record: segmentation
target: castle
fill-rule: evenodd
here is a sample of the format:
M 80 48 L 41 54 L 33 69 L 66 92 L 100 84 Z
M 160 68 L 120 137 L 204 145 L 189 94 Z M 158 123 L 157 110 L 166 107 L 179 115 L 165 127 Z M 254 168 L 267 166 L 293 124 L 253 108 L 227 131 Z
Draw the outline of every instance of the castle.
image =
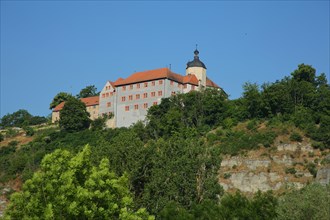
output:
M 162 98 L 166 98 L 179 93 L 187 93 L 193 90 L 201 90 L 205 88 L 211 88 L 222 89 L 206 76 L 206 65 L 199 59 L 199 52 L 196 48 L 194 52 L 194 60 L 187 63 L 186 72 L 184 76 L 173 72 L 167 68 L 163 68 L 134 73 L 125 79 L 120 78 L 115 81 L 107 81 L 100 93 L 99 96 L 84 98 L 80 100 L 84 102 L 92 120 L 104 114 L 110 114 L 114 116 L 106 122 L 107 127 L 128 127 L 140 120 L 144 120 L 147 114 L 148 108 L 154 105 L 158 105 L 161 101 Z M 53 123 L 59 120 L 59 113 L 64 105 L 64 101 L 53 109 L 52 116 L 52 121 Z

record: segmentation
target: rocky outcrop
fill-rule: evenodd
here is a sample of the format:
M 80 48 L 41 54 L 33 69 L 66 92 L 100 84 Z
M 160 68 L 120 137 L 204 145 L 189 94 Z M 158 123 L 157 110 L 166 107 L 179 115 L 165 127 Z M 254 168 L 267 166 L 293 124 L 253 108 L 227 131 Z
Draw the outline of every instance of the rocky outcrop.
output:
M 263 192 L 270 190 L 281 192 L 289 187 L 298 189 L 304 187 L 306 184 L 315 180 L 311 172 L 313 172 L 312 168 L 315 169 L 319 169 L 317 175 L 317 180 L 323 184 L 329 184 L 330 180 L 330 167 L 322 167 L 319 162 L 322 157 L 320 150 L 314 150 L 309 143 L 280 143 L 276 147 L 268 148 L 260 148 L 259 150 L 251 151 L 243 155 L 231 157 L 227 156 L 222 159 L 219 175 L 219 182 L 223 187 L 225 191 L 234 191 L 239 190 L 244 193 L 254 193 L 260 190 Z

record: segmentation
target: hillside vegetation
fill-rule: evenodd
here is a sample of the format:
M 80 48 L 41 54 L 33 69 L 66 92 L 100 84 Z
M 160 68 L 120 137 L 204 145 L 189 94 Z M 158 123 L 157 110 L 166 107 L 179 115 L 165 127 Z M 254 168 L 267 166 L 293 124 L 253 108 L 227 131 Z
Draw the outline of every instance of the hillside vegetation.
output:
M 219 172 L 224 175 L 221 171 L 221 160 L 236 156 L 247 155 L 254 150 L 269 149 L 269 155 L 279 142 L 290 141 L 296 143 L 307 141 L 312 142 L 312 147 L 320 152 L 320 160 L 329 163 L 326 159 L 330 148 L 330 88 L 323 73 L 317 77 L 315 69 L 308 65 L 301 64 L 290 76 L 278 81 L 261 85 L 245 83 L 242 98 L 229 101 L 226 95 L 216 90 L 209 90 L 178 95 L 163 99 L 160 105 L 149 108 L 146 124 L 139 122 L 129 128 L 104 129 L 103 123 L 93 123 L 91 129 L 74 132 L 53 128 L 37 131 L 34 140 L 18 147 L 14 143 L 0 148 L 0 181 L 3 183 L 16 178 L 26 181 L 21 192 L 14 193 L 5 218 L 22 218 L 32 216 L 47 216 L 51 218 L 87 218 L 96 211 L 93 207 L 102 213 L 107 200 L 103 200 L 103 192 L 92 196 L 100 196 L 91 203 L 82 203 L 86 210 L 75 209 L 78 200 L 72 199 L 72 192 L 54 190 L 48 186 L 37 185 L 38 177 L 47 171 L 47 162 L 51 156 L 53 161 L 62 161 L 60 152 L 69 152 L 61 154 L 81 155 L 85 146 L 89 143 L 90 155 L 82 167 L 99 167 L 102 160 L 103 167 L 108 167 L 114 179 L 125 177 L 129 192 L 118 195 L 129 198 L 129 206 L 124 206 L 131 213 L 145 219 L 149 218 L 166 219 L 297 219 L 330 219 L 328 204 L 330 197 L 330 188 L 316 184 L 312 184 L 298 191 L 289 191 L 276 196 L 270 192 L 259 192 L 248 197 L 238 192 L 234 194 L 227 194 L 219 183 Z M 77 183 L 82 184 L 98 168 L 89 168 L 93 170 L 77 174 Z M 47 191 L 47 199 L 40 197 L 37 204 L 33 193 L 42 192 L 44 186 Z M 54 168 L 61 179 L 65 180 L 71 168 L 63 170 Z M 115 219 L 130 219 L 117 212 L 112 212 Z M 55 215 L 61 207 L 66 207 L 64 216 Z M 67 200 L 67 205 L 58 204 L 57 196 Z M 21 210 L 19 205 L 23 198 L 28 210 Z M 317 172 L 317 166 L 310 165 L 310 173 Z M 108 199 L 120 208 L 120 200 Z M 53 175 L 51 169 L 47 175 Z M 292 209 L 296 212 L 284 212 Z

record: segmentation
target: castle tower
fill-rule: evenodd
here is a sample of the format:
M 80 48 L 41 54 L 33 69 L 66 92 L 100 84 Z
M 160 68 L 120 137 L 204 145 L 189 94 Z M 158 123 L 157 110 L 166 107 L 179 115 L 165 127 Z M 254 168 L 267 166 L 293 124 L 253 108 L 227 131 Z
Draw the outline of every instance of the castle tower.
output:
M 199 81 L 199 84 L 201 88 L 205 88 L 206 86 L 206 69 L 207 69 L 204 63 L 200 61 L 199 56 L 199 52 L 196 47 L 196 49 L 194 52 L 194 60 L 187 63 L 186 71 L 186 75 L 193 74 L 196 76 Z

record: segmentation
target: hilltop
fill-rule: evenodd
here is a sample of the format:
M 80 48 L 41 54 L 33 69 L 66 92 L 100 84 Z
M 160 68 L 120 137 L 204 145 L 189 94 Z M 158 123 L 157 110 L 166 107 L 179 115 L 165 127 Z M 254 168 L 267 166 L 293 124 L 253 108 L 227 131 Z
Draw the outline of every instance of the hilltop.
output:
M 135 211 L 144 208 L 158 219 L 230 219 L 235 218 L 260 219 L 290 219 L 293 212 L 284 211 L 293 208 L 304 218 L 327 219 L 330 215 L 326 209 L 330 195 L 330 187 L 320 185 L 314 182 L 327 183 L 330 142 L 330 90 L 324 74 L 317 76 L 312 66 L 301 64 L 290 76 L 271 84 L 258 85 L 249 83 L 245 84 L 243 97 L 236 100 L 228 100 L 220 90 L 208 89 L 200 92 L 194 91 L 165 98 L 160 104 L 149 108 L 146 122 L 139 122 L 128 128 L 106 129 L 104 123 L 93 123 L 90 129 L 70 132 L 56 127 L 36 131 L 31 142 L 17 145 L 1 146 L 0 151 L 0 181 L 6 183 L 15 180 L 28 181 L 29 187 L 33 187 L 33 181 L 38 181 L 38 175 L 51 175 L 56 170 L 60 170 L 53 175 L 67 175 L 77 172 L 78 179 L 74 183 L 81 187 L 85 184 L 80 182 L 88 172 L 83 174 L 71 164 L 62 168 L 61 161 L 69 160 L 84 162 L 83 167 L 99 166 L 101 160 L 106 159 L 113 176 L 127 179 L 127 183 L 134 206 L 130 208 Z M 66 198 L 66 207 L 75 207 L 76 200 L 65 191 L 59 191 L 59 195 L 52 193 L 58 191 L 57 185 L 49 184 L 47 197 L 52 203 L 52 213 L 58 212 L 54 204 L 58 204 L 57 195 Z M 16 193 L 14 202 L 24 201 L 28 202 L 40 194 Z M 21 212 L 14 203 L 9 209 L 9 215 L 24 217 L 26 213 Z M 39 205 L 30 203 L 37 208 L 30 213 L 40 216 L 48 213 Z M 78 213 L 84 216 L 84 211 L 67 209 L 67 217 Z M 107 203 L 91 204 L 104 208 Z M 60 184 L 65 187 L 71 181 Z M 52 157 L 52 165 L 47 165 Z M 53 170 L 47 170 L 50 166 Z

